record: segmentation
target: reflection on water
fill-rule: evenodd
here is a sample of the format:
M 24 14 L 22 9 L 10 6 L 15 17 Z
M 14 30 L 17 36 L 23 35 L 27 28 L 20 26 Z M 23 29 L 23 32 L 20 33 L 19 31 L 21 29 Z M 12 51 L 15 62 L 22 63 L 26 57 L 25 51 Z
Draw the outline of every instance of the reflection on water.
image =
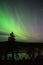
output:
M 14 60 L 18 60 L 27 59 L 29 58 L 30 59 L 29 55 L 26 53 L 14 53 Z M 7 60 L 12 60 L 12 54 L 10 53 L 8 54 L 7 55 Z M 3 61 L 5 57 L 4 56 L 3 54 L 1 58 L 2 58 L 2 59 Z
M 31 56 L 34 55 L 34 59 L 38 56 L 39 52 L 38 53 L 38 48 L 35 48 L 35 51 L 31 50 L 30 51 L 28 50 L 24 52 L 22 51 L 23 52 L 17 51 L 15 51 L 14 54 L 14 60 L 18 60 L 27 59 L 31 60 L 30 59 L 33 57 Z M 7 60 L 12 60 L 12 52 L 8 52 L 10 53 L 7 53 L 7 58 L 6 56 Z M 43 49 L 40 49 L 40 55 L 43 55 Z M 3 61 L 5 59 L 5 55 L 2 55 L 1 58 Z M 28 52 L 27 53 L 27 51 L 28 51 Z M 35 54 L 33 54 L 33 53 L 34 53 Z

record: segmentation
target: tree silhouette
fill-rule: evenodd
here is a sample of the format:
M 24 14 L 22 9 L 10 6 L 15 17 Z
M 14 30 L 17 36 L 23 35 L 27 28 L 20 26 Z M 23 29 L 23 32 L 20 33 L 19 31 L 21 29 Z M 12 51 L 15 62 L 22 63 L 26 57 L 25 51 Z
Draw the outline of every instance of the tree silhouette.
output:
M 15 36 L 13 32 L 11 32 L 10 35 L 10 37 L 8 37 L 8 41 L 11 42 L 15 42 Z
M 5 53 L 5 61 L 7 56 L 8 51 L 11 51 L 12 53 L 12 60 L 14 60 L 14 46 L 15 40 L 15 36 L 13 32 L 11 32 L 9 37 L 8 38 L 8 45 L 7 49 Z

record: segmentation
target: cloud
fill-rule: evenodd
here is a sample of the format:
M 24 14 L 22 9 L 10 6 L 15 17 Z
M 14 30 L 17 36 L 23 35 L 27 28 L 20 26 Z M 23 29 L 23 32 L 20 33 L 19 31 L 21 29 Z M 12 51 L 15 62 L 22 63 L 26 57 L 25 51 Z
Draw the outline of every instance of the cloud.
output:
M 0 32 L 0 35 L 10 35 L 8 33 Z

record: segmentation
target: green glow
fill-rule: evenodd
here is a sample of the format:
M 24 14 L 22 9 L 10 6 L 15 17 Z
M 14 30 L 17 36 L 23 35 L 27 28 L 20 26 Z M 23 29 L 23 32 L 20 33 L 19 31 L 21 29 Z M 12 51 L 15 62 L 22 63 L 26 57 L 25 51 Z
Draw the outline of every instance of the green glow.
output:
M 12 31 L 15 35 L 16 40 L 23 41 L 28 41 L 26 42 L 31 41 L 40 40 L 39 37 L 40 34 L 37 32 L 37 27 L 36 29 L 37 23 L 34 22 L 33 24 L 31 20 L 26 20 L 24 15 L 21 9 L 19 13 L 19 11 L 16 7 L 15 5 L 14 11 L 10 10 L 8 6 L 6 5 L 8 4 L 2 4 L 4 5 L 0 6 L 0 32 L 7 33 L 8 35 L 0 35 L 0 39 L 4 38 L 7 39 L 9 35 Z M 20 12 L 21 12 L 21 13 L 20 14 Z
M 16 39 L 20 39 L 25 40 L 28 38 L 25 36 L 25 32 L 23 27 L 21 18 L 20 18 L 19 14 L 15 8 L 16 13 L 16 17 L 17 19 L 14 18 L 13 14 L 10 14 L 12 13 L 8 10 L 7 6 L 4 5 L 3 8 L 0 9 L 0 32 L 4 32 L 9 34 L 10 32 L 14 32 L 14 33 L 16 37 Z M 7 38 L 7 36 L 2 36 L 5 37 Z

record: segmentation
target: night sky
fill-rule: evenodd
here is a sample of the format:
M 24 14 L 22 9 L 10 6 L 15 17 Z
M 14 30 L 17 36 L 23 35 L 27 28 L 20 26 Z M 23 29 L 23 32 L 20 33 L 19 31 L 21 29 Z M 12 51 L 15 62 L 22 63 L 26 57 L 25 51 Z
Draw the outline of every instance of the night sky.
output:
M 38 42 L 36 41 L 41 42 L 43 41 L 43 0 L 11 0 L 13 1 L 7 0 L 3 0 L 1 1 L 0 2 L 0 41 L 6 41 L 8 38 L 10 33 L 13 32 L 15 35 L 16 40 L 19 41 L 23 41 L 30 42 L 28 41 L 33 42 Z

